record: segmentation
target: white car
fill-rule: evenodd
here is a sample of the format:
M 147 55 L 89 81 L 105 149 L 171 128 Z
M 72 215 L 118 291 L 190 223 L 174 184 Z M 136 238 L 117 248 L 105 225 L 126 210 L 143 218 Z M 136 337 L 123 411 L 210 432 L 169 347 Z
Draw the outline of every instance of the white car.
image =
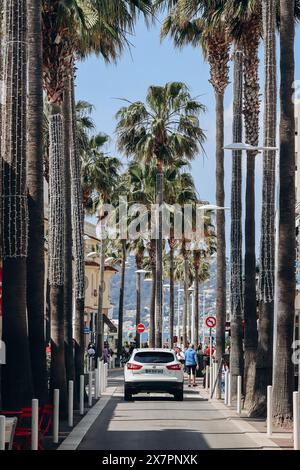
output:
M 163 392 L 173 394 L 176 400 L 183 401 L 183 392 L 184 374 L 182 364 L 177 360 L 175 352 L 170 349 L 146 348 L 148 349 L 135 349 L 132 354 L 124 369 L 125 389 L 124 398 L 127 402 L 132 399 L 132 395 L 138 393 Z

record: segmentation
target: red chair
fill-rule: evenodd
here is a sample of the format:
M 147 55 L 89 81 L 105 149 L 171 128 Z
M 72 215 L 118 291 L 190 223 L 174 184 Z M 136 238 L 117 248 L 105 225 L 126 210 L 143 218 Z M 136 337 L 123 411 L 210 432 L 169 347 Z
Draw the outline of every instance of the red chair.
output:
M 39 423 L 39 437 L 38 446 L 39 450 L 44 450 L 42 445 L 44 438 L 46 435 L 50 430 L 52 426 L 53 420 L 53 413 L 54 409 L 53 405 L 44 405 L 41 417 Z

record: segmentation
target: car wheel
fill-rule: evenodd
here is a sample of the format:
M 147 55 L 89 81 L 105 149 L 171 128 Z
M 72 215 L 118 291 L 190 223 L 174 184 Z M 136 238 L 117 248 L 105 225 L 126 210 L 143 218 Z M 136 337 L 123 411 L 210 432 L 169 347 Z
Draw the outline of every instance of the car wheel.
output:
M 174 394 L 174 397 L 177 402 L 178 401 L 183 401 L 184 398 L 183 393 L 183 389 L 178 391 Z
M 128 390 L 126 386 L 125 387 L 124 396 L 124 400 L 127 401 L 132 401 L 132 393 Z

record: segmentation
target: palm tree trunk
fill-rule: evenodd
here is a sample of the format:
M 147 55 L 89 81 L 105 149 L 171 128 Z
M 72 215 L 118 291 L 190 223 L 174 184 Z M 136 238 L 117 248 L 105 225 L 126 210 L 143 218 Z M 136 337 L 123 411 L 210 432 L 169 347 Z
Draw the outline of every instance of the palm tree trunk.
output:
M 136 273 L 136 327 L 141 321 L 141 273 Z M 137 329 L 136 331 L 136 347 L 139 348 L 141 343 L 140 338 L 140 333 L 137 332 Z
M 252 405 L 249 410 L 249 416 L 258 417 L 266 415 L 267 388 L 272 382 L 273 342 L 274 307 L 274 272 L 275 244 L 275 187 L 276 153 L 272 151 L 265 151 L 263 157 L 263 182 L 260 255 L 260 290 L 258 346 L 257 351 L 255 384 Z M 265 68 L 264 139 L 264 145 L 274 147 L 276 143 L 276 106 L 277 94 L 276 73 L 275 0 L 268 0 L 263 3 L 264 40 L 265 50 L 264 64 Z
M 244 268 L 245 272 L 244 299 L 245 337 L 244 343 L 245 351 L 244 386 L 245 398 L 245 408 L 249 408 L 252 403 L 254 390 L 256 367 L 256 356 L 258 340 L 257 329 L 256 274 L 255 233 L 255 162 L 256 152 L 247 152 L 247 172 L 245 206 L 245 253 Z M 259 83 L 259 47 L 261 35 L 261 18 L 254 15 L 251 21 L 250 21 L 242 38 L 242 44 L 244 55 L 244 110 L 246 143 L 254 146 L 258 146 L 259 134 L 259 124 L 260 102 L 259 92 L 260 88 Z
M 196 348 L 197 347 L 199 343 L 199 271 L 195 271 L 195 291 L 194 296 L 195 294 L 194 303 L 194 322 L 193 320 L 194 327 L 194 331 L 193 335 Z
M 247 171 L 246 194 L 245 236 L 245 271 L 244 300 L 245 336 L 244 340 L 245 354 L 244 384 L 245 398 L 245 407 L 248 408 L 252 404 L 255 380 L 256 363 L 257 341 L 256 298 L 256 267 L 255 244 L 255 155 L 250 151 L 247 156 Z
M 64 223 L 64 151 L 62 110 L 60 105 L 52 103 L 50 107 L 49 136 L 50 140 L 49 163 L 49 195 L 50 199 L 49 216 L 49 273 L 50 295 L 51 327 L 51 368 L 50 387 L 52 392 L 55 388 L 60 389 L 60 406 L 62 415 L 66 415 L 67 411 L 67 397 L 64 342 Z
M 281 109 L 280 132 L 280 200 L 279 233 L 278 268 L 277 286 L 278 290 L 276 358 L 274 374 L 274 388 L 273 395 L 274 399 L 273 416 L 275 423 L 283 427 L 291 426 L 293 420 L 292 393 L 295 388 L 294 379 L 294 368 L 291 355 L 291 347 L 293 340 L 295 289 L 295 176 L 295 126 L 293 94 L 294 90 L 295 70 L 294 44 L 295 38 L 294 15 L 294 4 L 287 0 L 280 0 L 280 66 L 281 76 L 280 95 Z
M 174 303 L 174 249 L 173 240 L 170 240 L 169 247 L 170 245 L 170 302 L 169 323 L 169 347 L 171 348 L 173 347 L 174 327 L 175 306 Z
M 188 307 L 188 301 L 189 303 L 188 294 L 188 285 L 189 281 L 188 276 L 188 262 L 187 255 L 188 254 L 184 253 L 184 305 L 182 322 L 183 340 L 183 346 L 186 347 L 188 342 L 187 333 L 187 327 Z
M 96 355 L 98 358 L 102 358 L 103 351 L 104 347 L 104 330 L 103 307 L 104 286 L 105 264 L 106 240 L 102 238 L 100 245 L 100 276 L 99 280 L 98 301 L 97 323 L 96 328 L 97 332 L 96 351 Z
M 122 254 L 121 277 L 120 290 L 119 305 L 119 309 L 118 332 L 118 342 L 117 355 L 120 360 L 120 358 L 122 353 L 123 337 L 123 328 L 124 306 L 124 290 L 125 286 L 126 254 L 126 240 L 121 240 L 122 248 Z
M 27 82 L 27 13 L 25 0 L 7 0 L 4 5 L 3 24 L 3 77 L 1 150 L 2 160 L 2 191 L 3 255 L 4 262 L 3 269 L 3 339 L 6 345 L 7 363 L 3 371 L 3 407 L 10 409 L 19 409 L 30 404 L 33 393 L 26 309 L 26 270 L 28 239 L 28 206 L 27 199 L 26 166 L 27 110 L 26 104 Z
M 72 250 L 72 220 L 71 197 L 71 163 L 70 159 L 71 155 L 71 133 L 72 129 L 71 82 L 69 79 L 65 85 L 64 93 L 63 108 L 64 142 L 64 216 L 65 220 L 64 241 L 64 325 L 64 329 L 65 355 L 67 380 L 74 380 L 74 359 L 73 336 L 73 309 Z
M 159 348 L 162 347 L 162 332 L 163 310 L 163 247 L 162 224 L 162 216 L 163 194 L 163 165 L 159 158 L 157 160 L 156 189 L 156 203 L 158 206 L 159 211 L 158 218 L 158 238 L 156 244 L 156 301 L 155 324 L 155 347 Z
M 220 365 L 225 349 L 225 334 L 226 312 L 226 292 L 227 288 L 226 283 L 226 247 L 225 224 L 225 212 L 222 210 L 216 210 L 217 242 L 217 252 L 216 307 L 216 360 Z M 215 93 L 216 107 L 216 205 L 220 207 L 225 207 L 224 173 L 224 92 L 220 93 Z M 220 382 L 219 380 L 217 392 L 217 396 L 221 393 Z
M 150 310 L 150 315 L 149 336 L 149 347 L 155 347 L 155 315 L 156 295 L 155 297 L 156 291 L 156 243 L 153 238 L 150 242 L 150 247 L 149 251 L 151 263 L 152 279 L 151 295 Z
M 28 66 L 29 79 L 28 104 L 28 130 L 27 153 L 27 177 L 29 224 L 27 271 L 27 304 L 29 340 L 35 397 L 43 403 L 47 400 L 47 382 L 45 344 L 44 287 L 45 277 L 44 254 L 44 208 L 43 175 L 43 94 L 42 69 L 42 42 L 41 19 L 41 2 L 37 0 L 27 1 L 29 45 Z
M 74 67 L 73 69 L 71 79 L 72 136 L 71 147 L 72 151 L 71 160 L 71 184 L 72 206 L 72 229 L 73 233 L 74 281 L 74 289 L 75 311 L 74 321 L 75 373 L 75 389 L 78 397 L 79 395 L 80 377 L 84 372 L 84 309 L 85 287 L 85 267 L 84 244 L 84 214 L 82 198 L 81 179 L 81 164 L 79 151 L 77 130 L 76 121 L 75 98 L 75 90 Z
M 242 313 L 243 309 L 242 274 L 242 232 L 241 221 L 242 213 L 241 190 L 242 179 L 241 176 L 241 151 L 234 151 L 232 158 L 232 185 L 231 208 L 231 287 L 231 340 L 230 363 L 231 381 L 232 397 L 236 396 L 237 388 L 237 380 L 238 376 L 243 376 L 243 356 L 242 333 Z M 233 142 L 242 142 L 242 107 L 243 85 L 243 60 L 241 51 L 235 51 L 234 60 L 234 78 L 233 131 Z

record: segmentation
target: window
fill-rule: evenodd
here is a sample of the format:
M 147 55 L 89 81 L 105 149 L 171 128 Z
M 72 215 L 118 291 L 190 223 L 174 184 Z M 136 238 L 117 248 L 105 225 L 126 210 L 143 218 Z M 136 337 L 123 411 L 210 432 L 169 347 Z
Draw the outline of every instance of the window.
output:
M 168 363 L 173 362 L 175 359 L 173 354 L 169 352 L 154 352 L 156 351 L 150 352 L 139 352 L 135 354 L 134 359 L 136 361 L 144 364 L 151 363 L 165 364 Z

